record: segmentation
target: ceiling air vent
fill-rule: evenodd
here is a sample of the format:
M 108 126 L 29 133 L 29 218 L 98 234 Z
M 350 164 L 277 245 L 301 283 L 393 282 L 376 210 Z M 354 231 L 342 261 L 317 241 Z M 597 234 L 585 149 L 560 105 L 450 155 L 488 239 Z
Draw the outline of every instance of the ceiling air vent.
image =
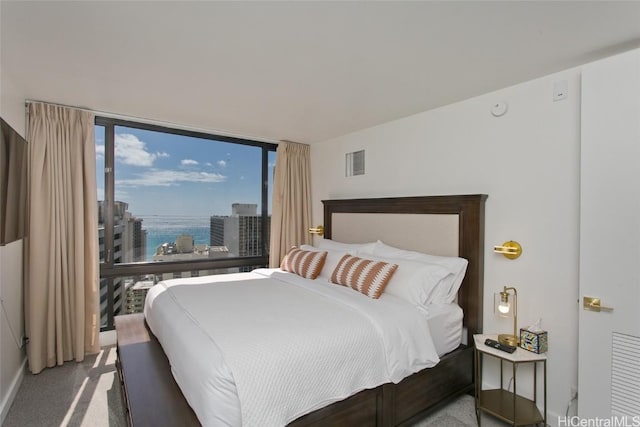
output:
M 350 177 L 348 176 L 364 175 L 365 171 L 365 150 L 361 150 L 346 154 L 346 171 L 345 176 Z

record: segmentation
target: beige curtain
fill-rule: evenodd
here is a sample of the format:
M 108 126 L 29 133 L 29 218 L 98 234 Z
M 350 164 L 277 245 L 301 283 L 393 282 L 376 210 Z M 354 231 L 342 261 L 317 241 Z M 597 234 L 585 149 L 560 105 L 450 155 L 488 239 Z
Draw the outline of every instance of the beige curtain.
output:
M 310 159 L 310 149 L 309 145 L 284 141 L 278 144 L 272 201 L 272 213 L 270 237 L 270 267 L 278 267 L 283 257 L 292 246 L 310 243 L 311 239 L 308 232 L 311 222 Z
M 82 361 L 85 354 L 99 351 L 99 315 L 97 201 L 95 161 L 94 117 L 91 113 L 49 104 L 31 103 L 29 107 L 28 143 L 29 149 L 29 185 L 28 238 L 26 252 L 25 303 L 25 327 L 29 343 L 27 349 L 30 371 L 34 373 L 70 360 Z

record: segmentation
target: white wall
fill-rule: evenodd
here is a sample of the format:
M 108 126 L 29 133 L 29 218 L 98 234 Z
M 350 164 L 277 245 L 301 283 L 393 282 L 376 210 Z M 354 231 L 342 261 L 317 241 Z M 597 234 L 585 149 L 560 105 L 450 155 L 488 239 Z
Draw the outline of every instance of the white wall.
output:
M 512 326 L 508 319 L 498 319 L 493 314 L 493 294 L 505 285 L 516 286 L 519 298 L 519 326 L 527 326 L 539 317 L 549 334 L 548 391 L 549 423 L 556 424 L 555 413 L 564 415 L 572 386 L 577 384 L 578 257 L 580 109 L 580 70 L 573 69 L 471 99 L 312 145 L 313 224 L 322 224 L 322 199 L 338 198 L 485 193 L 489 195 L 486 206 L 484 333 L 509 332 Z M 364 176 L 344 178 L 345 153 L 365 148 L 366 172 Z M 523 254 L 517 261 L 492 253 L 493 246 L 514 239 L 523 246 Z M 568 99 L 554 102 L 552 96 L 554 81 L 568 81 Z M 500 100 L 508 103 L 508 111 L 503 117 L 494 117 L 490 112 L 491 106 Z M 485 381 L 494 384 L 499 380 L 485 377 Z
M 24 332 L 23 320 L 22 267 L 23 239 L 8 244 L 0 246 L 0 382 L 0 423 L 3 421 L 11 405 L 24 376 L 26 356 L 22 344 L 22 339 Z
M 18 335 L 16 341 L 20 342 L 23 331 L 22 266 L 22 254 L 23 240 L 4 246 L 0 246 L 0 296 L 3 306 L 0 310 L 7 308 L 5 312 L 0 311 L 0 425 L 4 419 L 10 407 L 16 392 L 22 381 L 25 369 L 26 359 L 24 349 L 19 348 L 13 335 Z M 0 116 L 10 125 L 23 136 L 25 136 L 25 128 L 24 99 L 20 99 L 10 78 L 2 68 L 0 60 Z

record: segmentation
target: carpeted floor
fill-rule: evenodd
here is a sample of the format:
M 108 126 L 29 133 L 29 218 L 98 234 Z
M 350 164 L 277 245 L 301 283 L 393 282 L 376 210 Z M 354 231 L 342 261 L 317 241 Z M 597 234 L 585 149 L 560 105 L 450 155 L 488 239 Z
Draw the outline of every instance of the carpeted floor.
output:
M 126 426 L 119 382 L 115 371 L 116 347 L 105 347 L 99 354 L 87 357 L 83 363 L 68 362 L 62 366 L 45 370 L 37 375 L 27 374 L 7 415 L 2 427 L 28 427 L 32 426 L 45 427 L 49 426 L 118 427 Z M 476 422 L 473 397 L 466 395 L 422 420 L 415 427 L 458 427 L 477 426 Z M 507 425 L 483 414 L 482 425 L 486 427 L 501 427 Z
M 465 427 L 472 426 L 477 427 L 477 423 L 475 411 L 475 404 L 473 396 L 465 395 L 459 398 L 454 402 L 434 413 L 428 416 L 423 420 L 414 425 L 414 427 Z M 482 427 L 504 427 L 509 425 L 490 416 L 483 414 L 481 419 Z
M 125 427 L 126 421 L 124 416 L 120 385 L 115 369 L 116 347 L 105 347 L 96 355 L 88 356 L 83 363 L 68 362 L 61 366 L 47 369 L 36 375 L 27 373 L 3 424 L 3 427 L 52 426 L 80 426 L 95 427 L 102 426 Z

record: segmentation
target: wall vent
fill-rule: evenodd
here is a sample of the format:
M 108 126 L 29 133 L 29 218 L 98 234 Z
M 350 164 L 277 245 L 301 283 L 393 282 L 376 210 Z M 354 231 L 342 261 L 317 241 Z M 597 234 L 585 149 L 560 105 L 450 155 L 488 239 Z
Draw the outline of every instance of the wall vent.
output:
M 640 414 L 640 337 L 614 332 L 612 338 L 612 356 L 611 379 L 611 411 L 613 416 L 634 416 Z
M 350 177 L 348 176 L 364 175 L 365 171 L 365 150 L 361 150 L 346 154 L 346 169 L 345 176 Z

